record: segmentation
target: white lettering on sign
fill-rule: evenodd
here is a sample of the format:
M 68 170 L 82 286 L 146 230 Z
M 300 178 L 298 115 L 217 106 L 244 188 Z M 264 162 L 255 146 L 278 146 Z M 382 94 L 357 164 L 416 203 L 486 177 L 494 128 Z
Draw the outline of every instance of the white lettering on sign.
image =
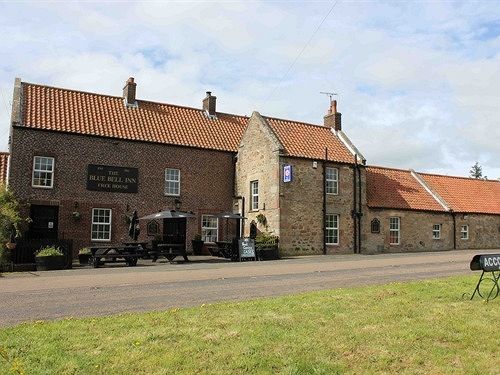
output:
M 48 222 L 48 229 L 53 229 L 54 225 L 54 223 L 52 222 Z

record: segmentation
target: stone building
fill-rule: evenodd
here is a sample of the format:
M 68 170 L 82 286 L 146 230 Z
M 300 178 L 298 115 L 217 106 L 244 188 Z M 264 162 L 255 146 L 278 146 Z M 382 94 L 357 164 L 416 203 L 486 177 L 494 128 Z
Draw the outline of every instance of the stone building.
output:
M 0 184 L 6 184 L 7 182 L 7 175 L 9 158 L 9 154 L 5 152 L 0 152 Z
M 178 209 L 195 212 L 196 217 L 174 228 L 164 224 L 163 230 L 182 232 L 189 250 L 191 238 L 199 232 L 207 242 L 216 241 L 238 230 L 225 221 L 215 219 L 214 214 L 230 211 L 242 213 L 246 218 L 242 231 L 248 236 L 251 227 L 280 236 L 280 251 L 285 254 L 368 253 L 392 251 L 441 250 L 456 248 L 500 247 L 500 183 L 438 176 L 378 167 L 367 167 L 365 159 L 342 130 L 341 116 L 333 101 L 321 126 L 264 116 L 255 111 L 250 117 L 218 112 L 216 97 L 208 92 L 199 109 L 141 100 L 136 97 L 137 86 L 132 77 L 125 84 L 122 96 L 110 96 L 15 81 L 10 142 L 10 158 L 0 153 L 0 177 L 8 162 L 9 187 L 29 208 L 33 222 L 26 236 L 74 240 L 74 249 L 91 244 L 120 242 L 127 238 L 128 219 L 135 209 L 141 216 L 166 209 Z M 151 240 L 158 231 L 158 225 L 142 225 L 141 240 Z M 467 226 L 467 240 L 462 238 L 461 230 Z M 393 241 L 397 233 L 399 244 Z

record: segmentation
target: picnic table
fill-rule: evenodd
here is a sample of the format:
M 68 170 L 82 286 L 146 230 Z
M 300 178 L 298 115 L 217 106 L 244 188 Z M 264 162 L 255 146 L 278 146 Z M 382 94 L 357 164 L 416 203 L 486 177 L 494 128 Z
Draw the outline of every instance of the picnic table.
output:
M 171 264 L 177 256 L 182 256 L 186 262 L 190 262 L 187 256 L 185 244 L 171 243 L 157 243 L 149 253 L 152 257 L 154 263 L 161 256 L 165 257 Z
M 136 266 L 138 259 L 145 255 L 145 249 L 139 244 L 135 244 L 131 245 L 119 245 L 99 246 L 89 247 L 92 254 L 90 261 L 92 267 L 97 268 L 101 265 L 108 263 L 125 262 L 129 266 Z
M 238 260 L 238 253 L 237 242 L 233 241 L 234 242 L 228 241 L 216 241 L 214 246 L 207 246 L 208 250 L 212 256 L 222 257 L 225 258 L 230 259 L 233 261 Z

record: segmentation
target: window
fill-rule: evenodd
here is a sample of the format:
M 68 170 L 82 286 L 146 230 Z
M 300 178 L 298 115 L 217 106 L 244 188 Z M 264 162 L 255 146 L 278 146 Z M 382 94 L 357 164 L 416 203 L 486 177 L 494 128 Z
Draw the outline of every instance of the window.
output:
M 218 220 L 216 217 L 208 215 L 202 215 L 202 231 L 201 229 L 202 240 L 205 242 L 216 242 L 218 239 Z
M 380 221 L 376 218 L 371 221 L 371 233 L 380 233 Z
M 440 239 L 441 237 L 441 224 L 435 224 L 433 225 L 432 238 L 435 239 Z
M 169 195 L 178 196 L 180 195 L 180 170 L 178 169 L 172 169 L 168 168 L 166 169 L 165 170 L 165 195 Z
M 250 184 L 250 188 L 251 198 L 250 196 L 251 204 L 251 210 L 258 210 L 259 208 L 259 186 L 258 181 L 252 181 Z
M 326 194 L 330 194 L 337 195 L 338 193 L 338 169 L 336 168 L 326 168 Z
M 92 228 L 91 241 L 111 241 L 111 225 L 112 213 L 111 209 L 94 208 L 92 211 Z
M 329 244 L 338 245 L 339 243 L 339 215 L 333 214 L 327 214 L 326 217 L 326 243 Z
M 53 188 L 54 176 L 54 158 L 50 157 L 39 156 L 35 156 L 33 166 L 32 187 Z
M 390 220 L 390 226 L 389 241 L 391 245 L 399 245 L 400 243 L 400 218 L 398 217 L 391 217 Z
M 461 228 L 461 239 L 464 240 L 468 240 L 469 238 L 469 229 L 468 225 L 462 225 Z

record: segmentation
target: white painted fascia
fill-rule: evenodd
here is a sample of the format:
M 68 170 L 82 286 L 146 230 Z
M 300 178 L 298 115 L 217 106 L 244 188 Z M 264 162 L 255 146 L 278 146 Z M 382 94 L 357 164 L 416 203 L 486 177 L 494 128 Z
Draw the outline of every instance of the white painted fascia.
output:
M 366 164 L 366 159 L 356 147 L 342 130 L 336 131 L 336 130 L 332 128 L 331 130 L 337 137 L 346 147 L 355 157 L 356 155 L 358 159 L 362 164 Z
M 447 211 L 451 211 L 451 209 L 447 203 L 440 195 L 433 191 L 421 176 L 416 172 L 412 169 L 410 169 L 410 173 L 433 198 Z

